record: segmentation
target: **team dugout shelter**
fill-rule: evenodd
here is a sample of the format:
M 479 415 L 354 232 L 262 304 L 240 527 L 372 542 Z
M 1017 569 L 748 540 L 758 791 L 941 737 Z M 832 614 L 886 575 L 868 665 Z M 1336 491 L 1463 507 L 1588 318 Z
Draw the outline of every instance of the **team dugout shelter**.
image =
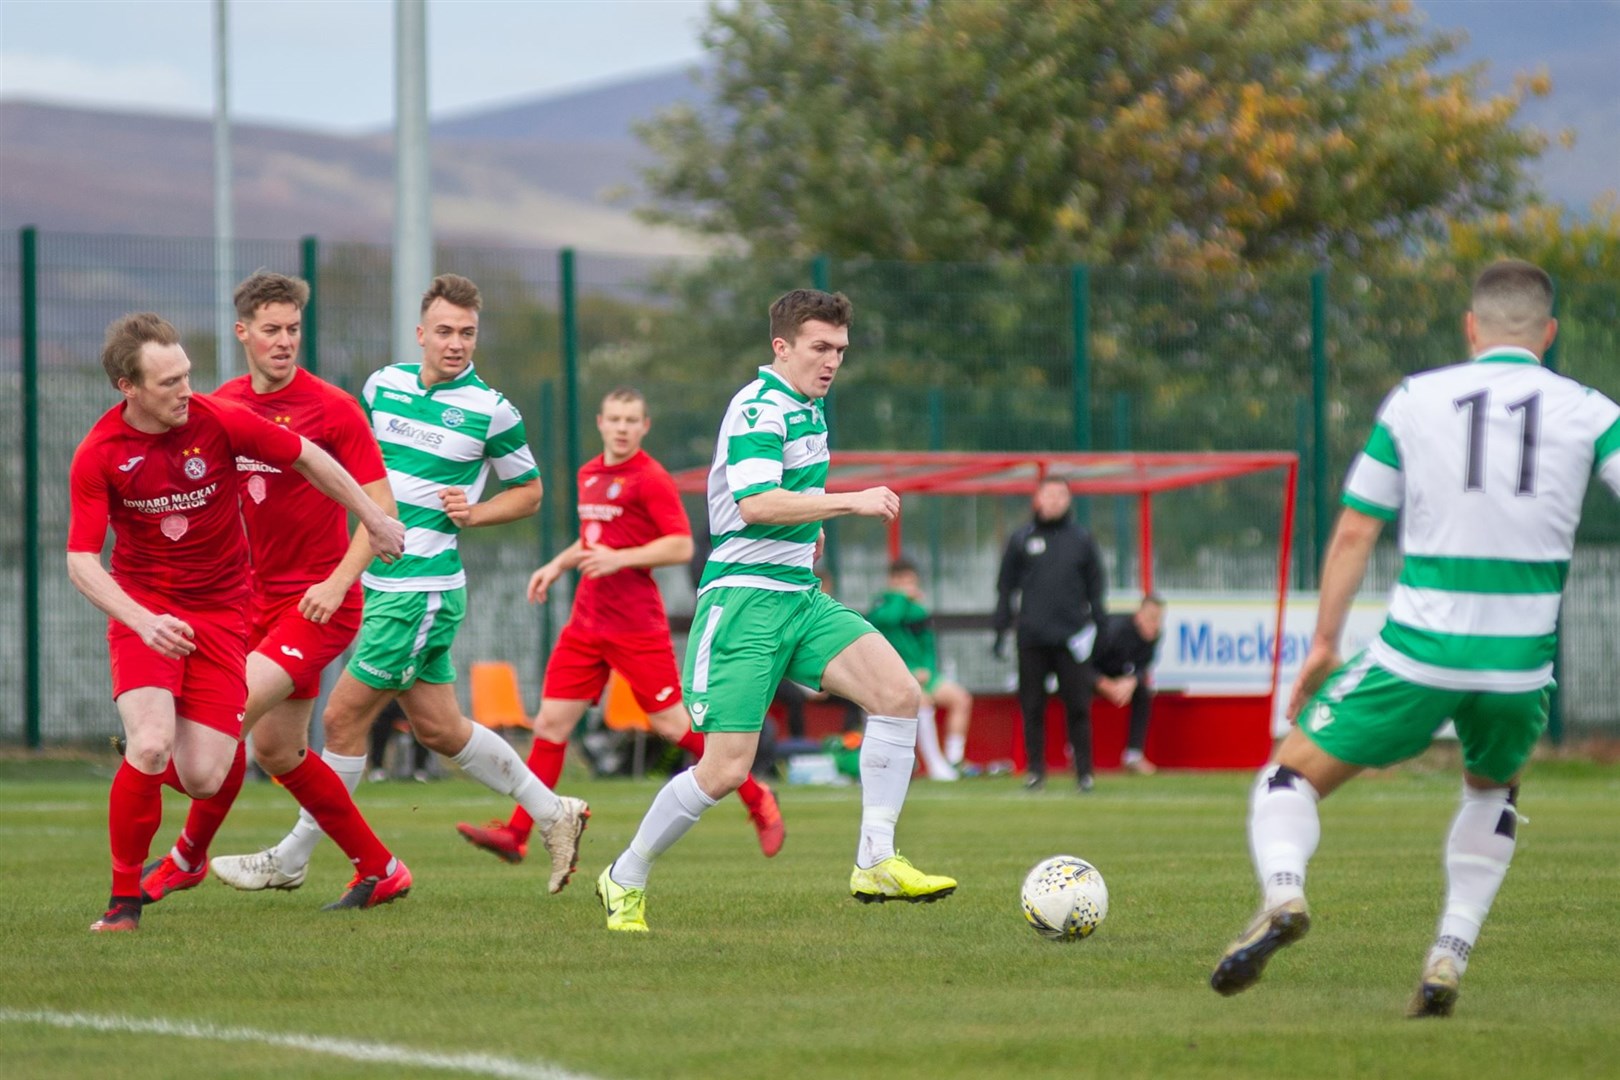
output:
M 1289 452 L 946 452 L 853 451 L 832 453 L 826 490 L 836 494 L 885 485 L 902 497 L 902 514 L 887 526 L 888 557 L 900 556 L 906 528 L 907 497 L 1029 496 L 1039 481 L 1052 477 L 1066 482 L 1074 496 L 1124 496 L 1136 500 L 1137 585 L 1143 595 L 1154 591 L 1154 504 L 1160 494 L 1258 474 L 1275 473 L 1281 489 L 1272 632 L 1281 641 L 1290 569 L 1298 474 L 1298 456 Z M 1155 697 L 1146 754 L 1157 765 L 1174 768 L 1247 768 L 1262 765 L 1270 755 L 1283 649 L 1273 648 L 1269 684 L 1252 692 L 1212 692 L 1161 687 Z M 1016 694 L 977 691 L 967 749 L 969 761 L 1011 760 L 1020 771 L 1026 763 Z M 1117 766 L 1125 745 L 1129 713 L 1098 698 L 1093 703 L 1094 763 L 1101 768 Z M 1048 701 L 1047 756 L 1050 769 L 1069 767 L 1061 703 L 1054 697 Z M 937 631 L 990 630 L 992 613 L 934 613 Z M 676 488 L 682 493 L 706 497 L 709 466 L 675 473 Z M 822 735 L 839 730 L 842 711 L 812 706 L 808 735 Z

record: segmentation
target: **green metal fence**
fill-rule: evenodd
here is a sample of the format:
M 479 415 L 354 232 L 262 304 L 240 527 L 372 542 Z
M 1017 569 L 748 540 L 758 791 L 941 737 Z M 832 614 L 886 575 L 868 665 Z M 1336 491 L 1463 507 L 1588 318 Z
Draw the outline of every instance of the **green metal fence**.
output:
M 461 656 L 514 660 L 534 687 L 565 606 L 530 612 L 520 593 L 528 572 L 573 534 L 573 471 L 598 449 L 591 419 L 603 391 L 628 382 L 646 392 L 655 422 L 648 448 L 674 470 L 707 463 L 723 405 L 756 366 L 769 361 L 765 309 L 786 288 L 815 285 L 846 291 L 857 305 L 851 351 L 829 406 L 835 446 L 843 449 L 1063 450 L 1295 450 L 1301 457 L 1294 584 L 1311 587 L 1342 477 L 1381 398 L 1403 374 L 1461 359 L 1465 279 L 1375 280 L 1343 268 L 1287 277 L 1184 278 L 1104 268 L 915 264 L 829 259 L 773 263 L 724 258 L 655 260 L 581 252 L 440 246 L 435 265 L 473 277 L 485 295 L 477 362 L 483 377 L 522 408 L 548 493 L 538 518 L 465 536 L 472 596 Z M 0 419 L 0 490 L 14 510 L 0 521 L 0 742 L 43 743 L 95 738 L 113 729 L 104 671 L 104 621 L 67 583 L 61 558 L 67 523 L 66 467 L 81 435 L 117 399 L 97 364 L 104 325 L 126 311 L 156 309 L 178 325 L 202 389 L 213 388 L 221 371 L 213 327 L 213 241 L 24 233 L 0 237 L 0 295 L 18 298 L 0 310 Z M 239 277 L 261 267 L 304 276 L 314 285 L 304 361 L 351 392 L 390 356 L 390 254 L 383 245 L 305 242 L 238 243 L 233 263 Z M 1280 506 L 1274 479 L 1235 481 L 1156 500 L 1155 579 L 1165 588 L 1269 589 Z M 907 509 L 908 545 L 923 559 L 940 610 L 987 611 L 997 549 L 1028 508 L 1017 499 L 921 500 Z M 1572 731 L 1620 730 L 1612 704 L 1620 687 L 1604 629 L 1619 609 L 1597 588 L 1570 598 L 1565 649 L 1565 709 Z M 1560 282 L 1559 369 L 1612 395 L 1620 394 L 1620 292 L 1613 283 Z M 870 522 L 844 521 L 829 531 L 829 555 L 839 586 L 860 606 L 882 577 L 884 532 Z M 1115 499 L 1083 507 L 1108 556 L 1116 589 L 1135 582 L 1135 507 Z M 1593 575 L 1578 561 L 1573 579 L 1605 578 L 1610 549 L 1620 549 L 1620 507 L 1598 492 L 1582 530 Z M 677 573 L 664 578 L 673 608 L 691 602 Z

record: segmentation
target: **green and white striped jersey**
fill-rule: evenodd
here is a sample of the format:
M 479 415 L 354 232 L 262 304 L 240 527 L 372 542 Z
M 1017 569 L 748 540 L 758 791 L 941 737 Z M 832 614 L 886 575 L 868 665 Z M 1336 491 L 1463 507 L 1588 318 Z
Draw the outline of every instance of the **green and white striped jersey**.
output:
M 478 378 L 471 366 L 457 379 L 424 389 L 419 379 L 420 364 L 398 364 L 379 369 L 367 381 L 360 399 L 380 446 L 406 535 L 404 555 L 390 564 L 374 559 L 361 578 L 365 587 L 390 592 L 441 591 L 464 587 L 465 576 L 458 550 L 459 527 L 445 514 L 439 494 L 445 487 L 463 487 L 470 505 L 478 501 L 491 471 L 507 486 L 539 477 L 518 409 Z
M 708 483 L 708 517 L 713 547 L 702 576 L 699 591 L 722 586 L 743 586 L 779 591 L 802 591 L 820 585 L 813 572 L 814 548 L 823 525 L 819 522 L 791 525 L 746 524 L 736 505 L 741 499 L 776 488 L 811 494 L 823 494 L 828 474 L 829 449 L 823 404 L 792 389 L 770 366 L 759 368 L 759 376 L 735 394 L 722 421 Z
M 1370 438 L 1348 474 L 1342 502 L 1360 512 L 1401 523 L 1402 567 L 1381 633 L 1368 650 L 1378 664 L 1410 682 L 1446 689 L 1523 693 L 1550 683 L 1556 645 L 1555 628 L 1587 483 L 1594 473 L 1620 495 L 1620 407 L 1601 394 L 1542 367 L 1532 352 L 1497 347 L 1468 362 L 1406 378 L 1383 402 Z

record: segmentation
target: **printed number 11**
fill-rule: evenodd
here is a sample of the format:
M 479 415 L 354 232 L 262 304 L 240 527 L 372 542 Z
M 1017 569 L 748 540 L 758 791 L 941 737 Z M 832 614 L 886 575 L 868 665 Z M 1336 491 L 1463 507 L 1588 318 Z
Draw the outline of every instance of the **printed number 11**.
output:
M 1465 479 L 1465 491 L 1484 491 L 1484 455 L 1487 431 L 1486 421 L 1489 404 L 1489 390 L 1481 390 L 1455 399 L 1454 406 L 1459 411 L 1467 410 L 1467 449 Z M 1540 393 L 1533 393 L 1506 406 L 1507 413 L 1520 413 L 1519 467 L 1516 494 L 1522 496 L 1535 495 L 1536 454 L 1539 443 L 1540 415 Z

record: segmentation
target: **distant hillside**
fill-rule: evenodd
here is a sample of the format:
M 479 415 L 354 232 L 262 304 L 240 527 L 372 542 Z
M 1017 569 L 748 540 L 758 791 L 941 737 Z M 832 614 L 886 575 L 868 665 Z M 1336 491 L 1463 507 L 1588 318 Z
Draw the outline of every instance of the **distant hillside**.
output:
M 436 124 L 433 146 L 434 224 L 441 239 L 514 246 L 575 247 L 602 252 L 656 255 L 687 254 L 707 250 L 705 242 L 674 230 L 647 226 L 604 196 L 633 185 L 646 155 L 627 130 L 643 101 L 647 116 L 662 106 L 675 77 L 664 76 Z M 52 230 L 203 237 L 212 231 L 212 127 L 208 120 L 5 101 L 0 105 L 0 227 L 8 230 L 29 224 Z M 329 239 L 386 240 L 392 229 L 392 148 L 389 134 L 343 137 L 257 125 L 238 125 L 233 132 L 237 231 L 243 237 L 278 239 L 313 234 Z

